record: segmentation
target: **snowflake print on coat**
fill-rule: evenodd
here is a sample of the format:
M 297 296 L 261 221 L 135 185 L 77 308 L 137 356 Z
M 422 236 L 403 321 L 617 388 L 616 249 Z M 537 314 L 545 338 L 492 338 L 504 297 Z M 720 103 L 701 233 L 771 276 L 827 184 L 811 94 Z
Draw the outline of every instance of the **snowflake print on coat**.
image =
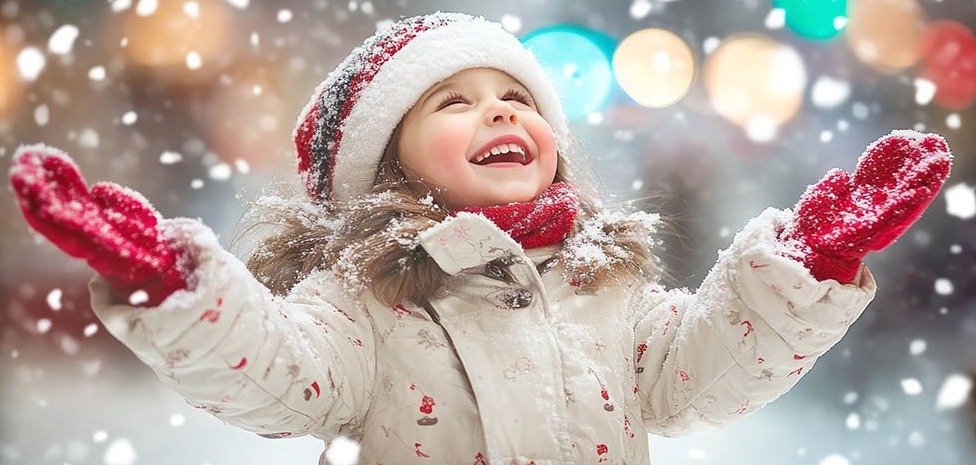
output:
M 523 356 L 518 358 L 514 364 L 504 370 L 503 373 L 505 379 L 513 381 L 517 379 L 522 375 L 527 373 L 535 369 L 535 365 L 530 358 Z

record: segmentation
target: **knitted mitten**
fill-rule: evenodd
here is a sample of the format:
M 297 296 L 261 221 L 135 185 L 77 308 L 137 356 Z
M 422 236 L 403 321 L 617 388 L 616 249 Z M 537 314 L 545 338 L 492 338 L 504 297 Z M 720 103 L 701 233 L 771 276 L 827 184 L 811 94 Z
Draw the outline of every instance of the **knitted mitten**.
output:
M 10 180 L 23 214 L 30 225 L 68 255 L 86 260 L 89 266 L 108 281 L 117 298 L 143 306 L 155 306 L 175 291 L 186 288 L 189 264 L 185 254 L 168 243 L 157 228 L 160 217 L 146 199 L 136 192 L 113 183 L 97 183 L 89 190 L 74 162 L 65 153 L 50 147 L 35 145 L 20 148 L 13 157 Z M 146 299 L 131 295 L 138 291 L 145 291 Z
M 933 134 L 924 135 L 913 131 L 897 130 L 879 139 L 870 145 L 859 159 L 854 174 L 838 169 L 831 170 L 817 183 L 809 187 L 795 206 L 793 220 L 779 236 L 789 246 L 786 254 L 802 262 L 817 280 L 834 279 L 845 284 L 853 280 L 863 258 L 870 252 L 882 250 L 893 242 L 918 219 L 937 194 L 949 174 L 952 157 L 944 138 Z

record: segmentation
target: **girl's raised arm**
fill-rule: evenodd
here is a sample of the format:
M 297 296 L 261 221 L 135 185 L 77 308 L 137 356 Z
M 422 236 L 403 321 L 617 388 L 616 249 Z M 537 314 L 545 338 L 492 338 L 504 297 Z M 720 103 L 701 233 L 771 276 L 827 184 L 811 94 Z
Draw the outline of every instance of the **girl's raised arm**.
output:
M 109 331 L 125 344 L 167 384 L 197 407 L 246 430 L 273 437 L 311 434 L 328 439 L 360 423 L 369 406 L 374 360 L 371 328 L 357 301 L 348 299 L 327 273 L 313 274 L 284 299 L 275 298 L 238 260 L 220 246 L 212 231 L 199 221 L 187 219 L 163 220 L 141 195 L 114 184 L 97 184 L 89 191 L 71 158 L 51 147 L 33 146 L 19 149 L 9 176 L 26 220 L 68 255 L 85 259 L 99 275 L 91 281 L 92 306 Z
M 936 196 L 949 173 L 952 158 L 942 137 L 896 130 L 868 147 L 853 174 L 834 169 L 802 196 L 793 212 L 770 209 L 750 222 L 721 256 L 696 293 L 681 291 L 666 292 L 650 285 L 633 300 L 635 315 L 637 379 L 644 423 L 653 432 L 668 436 L 684 434 L 704 426 L 725 424 L 761 407 L 790 389 L 813 365 L 824 352 L 837 343 L 875 295 L 875 280 L 860 262 L 867 253 L 887 247 L 917 219 Z

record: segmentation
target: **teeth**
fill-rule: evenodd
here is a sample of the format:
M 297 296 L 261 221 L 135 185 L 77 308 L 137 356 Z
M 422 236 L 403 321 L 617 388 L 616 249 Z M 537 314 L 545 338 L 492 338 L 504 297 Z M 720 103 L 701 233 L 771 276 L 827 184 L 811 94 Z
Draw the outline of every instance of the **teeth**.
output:
M 485 159 L 493 155 L 506 154 L 504 153 L 515 152 L 522 155 L 522 162 L 527 159 L 525 150 L 517 144 L 510 143 L 508 144 L 501 144 L 490 149 L 484 153 L 475 157 L 475 162 L 479 163 Z

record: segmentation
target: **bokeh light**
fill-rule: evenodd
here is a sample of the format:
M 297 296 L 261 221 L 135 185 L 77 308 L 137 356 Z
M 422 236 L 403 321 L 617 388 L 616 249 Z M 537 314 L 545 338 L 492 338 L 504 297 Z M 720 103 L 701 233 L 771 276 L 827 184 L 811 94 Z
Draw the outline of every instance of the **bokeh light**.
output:
M 860 0 L 852 3 L 849 9 L 849 22 L 845 34 L 848 45 L 855 55 L 863 62 L 882 73 L 895 73 L 913 65 L 918 57 L 916 53 L 925 25 L 925 17 L 921 7 L 916 0 Z
M 949 20 L 939 20 L 931 23 L 924 32 L 919 48 L 919 58 L 922 63 L 919 76 L 935 84 L 934 102 L 942 107 L 958 110 L 966 108 L 976 100 L 976 36 L 970 28 L 960 22 Z
M 785 10 L 785 23 L 793 32 L 804 38 L 824 40 L 836 37 L 847 24 L 847 0 L 774 0 L 773 6 Z
M 21 98 L 22 92 L 21 90 L 22 84 L 16 73 L 15 59 L 10 49 L 4 44 L 0 42 L 0 115 L 4 115 L 10 113 L 17 105 Z
M 241 62 L 222 74 L 220 83 L 213 92 L 199 117 L 201 124 L 207 127 L 208 141 L 224 162 L 234 165 L 240 170 L 265 168 L 275 163 L 291 163 L 291 159 L 285 155 L 291 146 L 289 140 L 273 137 L 292 124 L 292 117 L 282 99 L 282 90 L 279 83 L 280 78 L 273 72 L 275 68 L 266 63 Z
M 764 35 L 758 34 L 743 34 L 727 38 L 706 60 L 704 66 L 704 83 L 713 107 L 717 113 L 747 130 L 751 138 L 758 141 L 768 141 L 776 135 L 778 127 L 792 118 L 801 107 L 807 78 L 804 64 L 799 54 L 792 48 Z
M 689 90 L 695 74 L 695 59 L 687 44 L 679 37 L 673 33 L 662 29 L 645 29 L 627 36 L 620 44 L 613 57 L 613 70 L 618 82 L 627 94 L 641 105 L 654 108 L 670 106 L 680 100 Z
M 606 35 L 575 25 L 561 24 L 536 30 L 521 38 L 522 42 L 535 55 L 558 90 L 567 117 L 574 120 L 585 118 L 589 113 L 602 109 L 609 99 L 613 83 L 611 67 L 611 59 L 613 55 L 614 41 Z
M 154 10 L 144 11 L 137 7 L 125 13 L 122 26 L 122 44 L 127 60 L 137 65 L 152 67 L 155 74 L 167 70 L 184 78 L 216 69 L 226 63 L 230 17 L 228 9 L 223 3 L 216 0 L 200 0 L 192 2 L 169 1 L 156 3 Z

